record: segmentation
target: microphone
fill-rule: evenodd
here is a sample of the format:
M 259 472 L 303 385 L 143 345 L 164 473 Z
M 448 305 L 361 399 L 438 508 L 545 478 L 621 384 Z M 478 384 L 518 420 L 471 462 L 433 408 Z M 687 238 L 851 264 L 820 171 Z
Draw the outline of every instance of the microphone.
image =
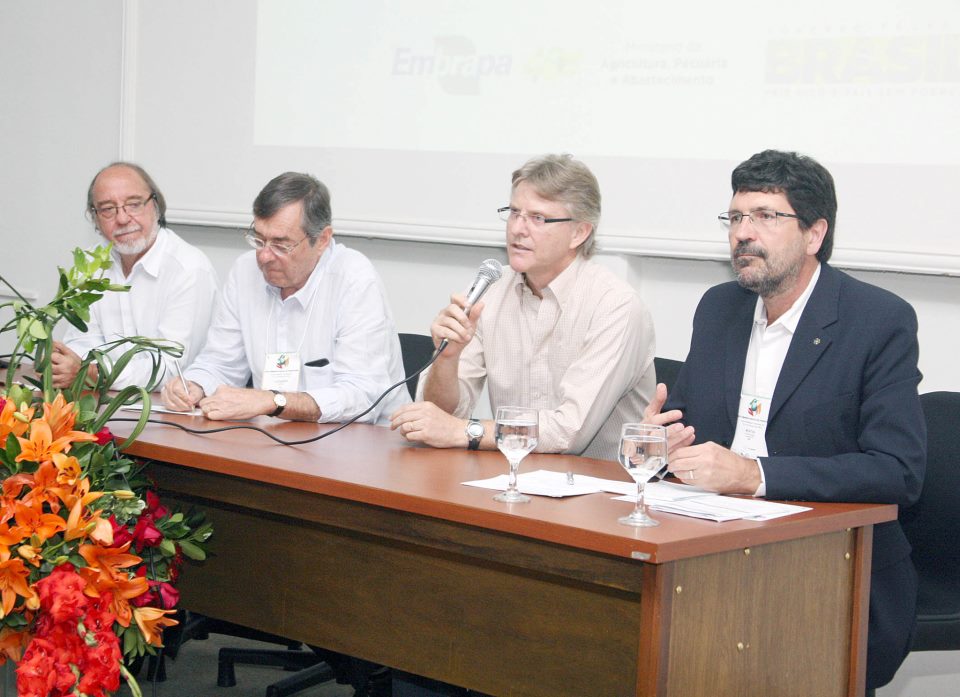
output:
M 469 315 L 472 308 L 480 299 L 490 286 L 501 278 L 502 272 L 502 266 L 500 262 L 494 259 L 487 259 L 480 265 L 473 283 L 468 293 L 464 308 L 464 312 Z M 443 339 L 437 349 L 436 355 L 443 351 L 448 344 L 448 339 Z
M 478 270 L 477 275 L 470 289 L 463 309 L 468 316 L 472 308 L 480 299 L 490 286 L 501 278 L 502 272 L 502 267 L 499 261 L 492 259 L 486 259 L 481 265 Z

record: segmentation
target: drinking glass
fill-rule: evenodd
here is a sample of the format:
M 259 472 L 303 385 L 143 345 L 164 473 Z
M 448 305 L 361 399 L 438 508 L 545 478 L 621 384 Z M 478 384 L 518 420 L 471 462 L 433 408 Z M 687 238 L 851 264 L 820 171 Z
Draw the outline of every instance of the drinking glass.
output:
M 511 503 L 525 503 L 530 501 L 530 497 L 520 493 L 517 487 L 517 473 L 521 460 L 536 447 L 538 440 L 538 410 L 528 408 L 511 406 L 497 407 L 495 422 L 495 436 L 498 449 L 505 455 L 509 463 L 509 474 L 508 489 L 493 497 L 497 501 Z
M 636 481 L 638 489 L 636 506 L 632 513 L 618 519 L 618 523 L 641 527 L 656 526 L 660 523 L 648 515 L 644 500 L 644 490 L 646 482 L 661 470 L 667 464 L 667 440 L 665 427 L 638 423 L 627 423 L 622 427 L 618 460 L 630 476 Z

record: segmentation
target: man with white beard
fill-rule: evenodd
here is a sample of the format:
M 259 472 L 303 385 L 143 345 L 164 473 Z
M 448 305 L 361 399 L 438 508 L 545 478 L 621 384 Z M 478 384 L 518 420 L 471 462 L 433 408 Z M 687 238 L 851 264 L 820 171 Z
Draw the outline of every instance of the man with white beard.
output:
M 217 274 L 207 256 L 165 227 L 166 202 L 163 195 L 147 172 L 137 164 L 118 162 L 103 168 L 92 180 L 87 192 L 87 210 L 97 230 L 113 247 L 114 264 L 106 274 L 112 283 L 130 286 L 129 292 L 110 292 L 91 306 L 91 315 L 86 333 L 71 326 L 61 342 L 55 342 L 51 361 L 55 387 L 66 387 L 74 380 L 83 358 L 90 350 L 124 337 L 140 336 L 177 342 L 183 346 L 182 363 L 189 364 L 203 346 L 218 290 Z M 152 368 L 151 356 L 141 352 L 130 361 L 114 384 L 116 388 L 147 384 Z M 177 375 L 176 358 L 163 354 L 159 380 Z M 129 348 L 129 344 L 121 344 L 110 352 L 116 359 Z M 91 378 L 95 378 L 97 367 L 95 363 L 88 368 Z

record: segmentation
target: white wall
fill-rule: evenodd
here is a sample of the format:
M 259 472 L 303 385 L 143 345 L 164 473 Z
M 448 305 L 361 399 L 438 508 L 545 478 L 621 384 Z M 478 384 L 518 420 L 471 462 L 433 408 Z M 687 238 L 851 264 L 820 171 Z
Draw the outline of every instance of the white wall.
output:
M 118 0 L 92 2 L 52 1 L 41 3 L 5 0 L 0 6 L 0 149 L 0 273 L 22 290 L 46 302 L 56 289 L 56 264 L 66 265 L 73 246 L 92 246 L 98 240 L 83 215 L 85 191 L 93 172 L 120 155 L 121 71 L 123 4 Z M 380 271 L 390 294 L 398 330 L 424 333 L 450 293 L 468 286 L 481 259 L 504 256 L 499 248 L 344 237 L 340 240 L 368 255 Z M 602 254 L 601 259 L 636 286 L 654 314 L 659 355 L 682 359 L 686 354 L 693 310 L 705 288 L 731 278 L 725 262 Z M 960 390 L 960 366 L 955 358 L 960 314 L 960 278 L 893 273 L 855 272 L 858 277 L 894 291 L 913 304 L 920 319 L 922 390 Z M 879 692 L 884 697 L 931 697 L 947 694 L 960 678 L 952 653 L 912 655 L 892 686 Z M 179 233 L 208 253 L 222 276 L 244 246 L 238 230 L 175 226 Z M 923 230 L 910 229 L 909 200 L 892 203 L 905 235 L 923 235 Z M 509 171 L 501 173 L 505 191 Z M 643 206 L 657 206 L 657 201 L 642 201 Z M 164 95 L 176 103 L 178 94 Z M 137 85 L 141 93 L 151 85 Z M 177 105 L 187 111 L 190 104 Z
M 80 244 L 87 226 L 83 218 L 86 188 L 94 171 L 118 155 L 120 132 L 121 10 L 120 2 L 73 3 L 66 0 L 38 3 L 21 0 L 0 3 L 0 193 L 0 274 L 31 299 L 49 299 L 57 289 L 56 265 L 69 265 L 71 248 Z M 10 300 L 10 290 L 0 283 L 0 303 Z M 8 351 L 12 344 L 4 334 L 0 352 Z

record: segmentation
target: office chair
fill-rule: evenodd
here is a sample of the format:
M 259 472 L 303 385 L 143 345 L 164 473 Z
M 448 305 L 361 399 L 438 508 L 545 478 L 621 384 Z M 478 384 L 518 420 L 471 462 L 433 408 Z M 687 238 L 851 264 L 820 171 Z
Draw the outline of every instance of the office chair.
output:
M 424 367 L 431 357 L 435 349 L 432 338 L 427 335 L 399 333 L 399 337 L 405 377 Z M 416 392 L 419 376 L 406 383 L 412 399 L 416 400 Z
M 941 391 L 924 394 L 920 397 L 928 429 L 928 454 L 925 478 L 919 501 L 901 514 L 900 521 L 913 548 L 912 557 L 919 574 L 919 588 L 916 632 L 911 651 L 952 650 L 960 649 L 960 393 Z
M 664 383 L 669 393 L 672 389 L 680 370 L 683 365 L 683 361 L 668 358 L 654 357 L 654 363 L 657 383 Z

